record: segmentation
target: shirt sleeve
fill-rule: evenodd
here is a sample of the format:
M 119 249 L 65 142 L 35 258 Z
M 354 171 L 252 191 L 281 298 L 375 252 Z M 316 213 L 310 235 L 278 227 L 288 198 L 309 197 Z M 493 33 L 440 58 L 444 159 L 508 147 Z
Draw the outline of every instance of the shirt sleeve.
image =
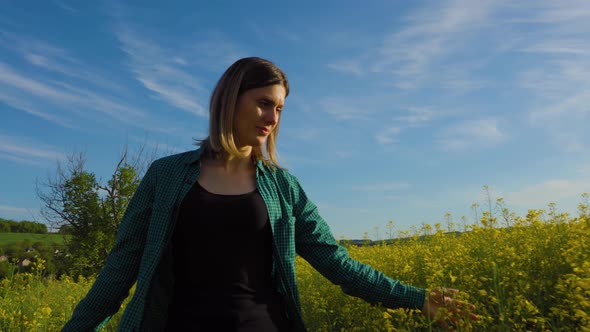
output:
M 424 289 L 406 285 L 385 275 L 366 264 L 361 263 L 349 257 L 347 250 L 336 242 L 327 224 L 319 214 L 317 208 L 314 203 L 310 201 L 297 180 L 293 180 L 294 215 L 296 219 L 296 252 L 307 261 L 324 276 L 333 283 L 340 286 L 346 294 L 361 298 L 370 303 L 383 305 L 389 308 L 413 308 L 421 309 L 424 303 L 426 291 Z
M 146 235 L 154 199 L 156 175 L 154 164 L 147 171 L 132 198 L 120 223 L 114 247 L 109 254 L 103 267 L 93 285 L 85 297 L 77 306 L 70 319 L 61 331 L 92 331 L 103 325 L 115 313 L 119 310 L 122 303 L 129 294 L 130 289 L 137 277 L 139 266 L 145 243 Z

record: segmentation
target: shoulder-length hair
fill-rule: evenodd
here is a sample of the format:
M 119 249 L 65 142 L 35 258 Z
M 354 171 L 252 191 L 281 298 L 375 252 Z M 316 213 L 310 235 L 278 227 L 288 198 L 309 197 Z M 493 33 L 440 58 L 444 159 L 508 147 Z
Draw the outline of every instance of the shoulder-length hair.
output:
M 231 65 L 220 78 L 211 96 L 209 109 L 210 113 L 209 126 L 209 136 L 198 143 L 201 147 L 204 156 L 214 159 L 223 158 L 227 156 L 244 157 L 237 148 L 234 139 L 234 119 L 238 98 L 246 91 L 280 83 L 285 89 L 286 97 L 289 93 L 289 86 L 287 78 L 283 71 L 270 61 L 256 57 L 241 58 Z M 252 154 L 256 160 L 262 160 L 264 164 L 279 167 L 276 154 L 276 144 L 281 116 L 279 117 L 277 124 L 266 140 L 266 155 L 261 147 L 253 147 Z

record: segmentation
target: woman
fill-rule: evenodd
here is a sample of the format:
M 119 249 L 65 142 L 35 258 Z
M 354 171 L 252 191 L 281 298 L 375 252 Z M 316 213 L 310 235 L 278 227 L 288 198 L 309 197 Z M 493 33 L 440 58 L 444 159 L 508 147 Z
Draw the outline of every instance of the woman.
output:
M 348 294 L 392 308 L 402 307 L 422 309 L 425 315 L 433 318 L 438 308 L 474 307 L 453 299 L 456 290 L 430 292 L 400 283 L 367 266 L 349 258 L 347 251 L 336 242 L 314 204 L 308 198 L 296 179 L 277 164 L 275 149 L 282 107 L 289 92 L 287 76 L 268 60 L 253 57 L 239 60 L 229 67 L 219 81 L 211 97 L 209 137 L 200 142 L 200 149 L 160 159 L 154 162 L 147 172 L 128 207 L 120 226 L 115 245 L 94 285 L 75 310 L 63 331 L 82 331 L 100 328 L 119 308 L 133 284 L 137 281 L 136 290 L 121 319 L 119 330 L 126 331 L 192 330 L 197 331 L 304 331 L 295 276 L 294 260 L 297 253 Z

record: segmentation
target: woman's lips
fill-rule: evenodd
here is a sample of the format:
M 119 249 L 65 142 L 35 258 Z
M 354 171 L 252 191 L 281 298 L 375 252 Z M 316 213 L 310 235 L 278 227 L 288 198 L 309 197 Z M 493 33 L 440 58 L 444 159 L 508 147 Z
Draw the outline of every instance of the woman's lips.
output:
M 270 132 L 270 130 L 266 128 L 262 127 L 257 127 L 257 128 L 259 131 L 260 132 L 265 135 L 268 135 Z

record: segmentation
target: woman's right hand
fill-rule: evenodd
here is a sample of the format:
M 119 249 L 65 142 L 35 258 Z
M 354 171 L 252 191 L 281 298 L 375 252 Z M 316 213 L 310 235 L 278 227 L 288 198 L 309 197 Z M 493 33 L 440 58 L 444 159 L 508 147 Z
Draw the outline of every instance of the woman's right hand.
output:
M 454 298 L 459 294 L 459 290 L 455 289 L 438 287 L 428 291 L 428 294 L 421 312 L 428 318 L 443 328 L 449 331 L 454 331 L 457 324 L 461 319 L 477 320 L 480 318 L 472 312 L 475 310 L 475 306 L 465 301 Z

